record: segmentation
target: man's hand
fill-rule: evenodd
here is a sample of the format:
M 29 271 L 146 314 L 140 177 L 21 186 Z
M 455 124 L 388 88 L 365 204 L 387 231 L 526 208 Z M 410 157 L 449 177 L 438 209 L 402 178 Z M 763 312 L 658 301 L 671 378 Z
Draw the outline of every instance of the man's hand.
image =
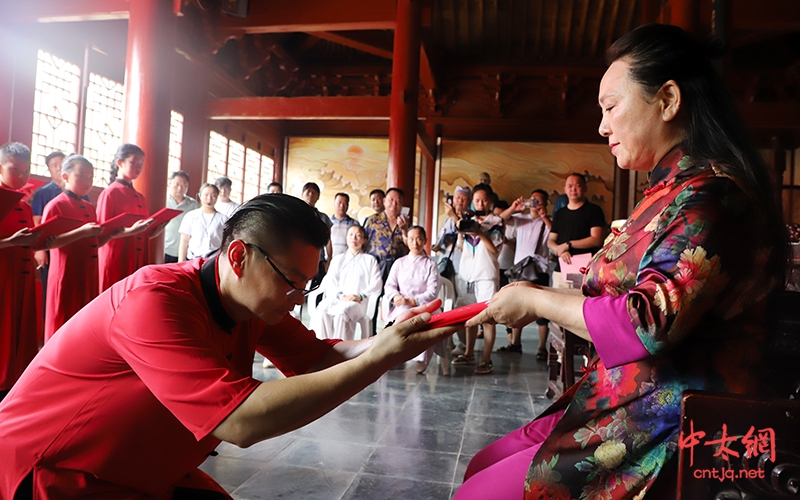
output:
M 37 250 L 34 254 L 34 258 L 37 264 L 37 269 L 42 268 L 49 264 L 49 260 L 48 256 L 47 251 L 43 250 Z
M 512 203 L 510 208 L 515 212 L 522 212 L 525 208 L 523 204 L 524 198 L 522 197 L 517 198 L 519 199 L 514 200 L 514 202 Z
M 405 232 L 407 228 L 409 220 L 407 216 L 400 214 L 397 218 L 397 223 L 400 228 L 403 232 Z
M 378 335 L 372 337 L 373 341 L 367 354 L 382 359 L 390 360 L 391 365 L 396 365 L 410 359 L 454 333 L 459 329 L 460 325 L 428 330 L 427 325 L 433 312 L 440 308 L 442 300 L 436 299 L 430 303 L 409 309 L 399 315 L 394 325 L 381 331 Z

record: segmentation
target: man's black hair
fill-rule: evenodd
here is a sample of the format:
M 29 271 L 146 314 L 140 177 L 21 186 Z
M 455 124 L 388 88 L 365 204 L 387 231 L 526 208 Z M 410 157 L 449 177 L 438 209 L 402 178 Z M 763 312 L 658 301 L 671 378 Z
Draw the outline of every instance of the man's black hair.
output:
M 325 247 L 330 237 L 329 227 L 321 220 L 319 211 L 302 200 L 293 196 L 279 193 L 258 195 L 238 208 L 225 224 L 221 249 L 224 253 L 234 239 L 241 239 L 261 246 L 266 252 L 280 254 L 296 239 L 320 249 Z

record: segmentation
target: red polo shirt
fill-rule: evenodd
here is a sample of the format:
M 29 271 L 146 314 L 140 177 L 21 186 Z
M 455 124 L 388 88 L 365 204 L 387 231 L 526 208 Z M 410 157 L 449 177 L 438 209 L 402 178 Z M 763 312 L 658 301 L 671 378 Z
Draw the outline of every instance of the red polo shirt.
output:
M 0 498 L 13 498 L 16 489 L 28 472 L 34 470 L 34 489 L 41 498 L 62 499 L 94 495 L 98 498 L 170 498 L 174 482 L 203 462 L 220 441 L 209 435 L 260 383 L 251 377 L 254 353 L 257 348 L 288 375 L 307 372 L 334 344 L 319 340 L 290 315 L 272 327 L 256 319 L 236 324 L 225 311 L 220 300 L 215 262 L 199 259 L 179 264 L 146 267 L 111 287 L 69 320 L 45 346 L 0 405 Z

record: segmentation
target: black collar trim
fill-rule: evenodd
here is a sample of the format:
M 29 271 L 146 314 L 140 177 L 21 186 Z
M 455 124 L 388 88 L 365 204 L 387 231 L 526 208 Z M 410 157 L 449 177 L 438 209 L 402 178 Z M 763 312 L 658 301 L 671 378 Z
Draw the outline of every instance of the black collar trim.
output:
M 133 189 L 133 186 L 131 182 L 126 181 L 122 179 L 115 179 L 115 181 L 113 182 L 117 182 L 129 188 Z
M 81 199 L 78 195 L 73 192 L 69 190 L 65 189 L 64 192 L 71 198 L 78 201 L 81 201 Z
M 216 262 L 219 254 L 207 260 L 202 266 L 200 270 L 200 277 L 201 287 L 213 320 L 217 323 L 220 328 L 230 334 L 236 325 L 236 321 L 229 316 L 222 303 L 218 287 Z

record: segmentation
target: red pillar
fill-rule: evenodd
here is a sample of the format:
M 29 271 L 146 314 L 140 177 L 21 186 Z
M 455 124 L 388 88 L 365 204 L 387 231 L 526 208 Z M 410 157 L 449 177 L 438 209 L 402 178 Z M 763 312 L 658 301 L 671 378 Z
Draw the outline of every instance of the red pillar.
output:
M 195 66 L 189 67 L 185 60 L 181 61 L 181 56 L 176 56 L 176 68 L 181 64 L 186 65 L 176 77 L 176 85 L 173 89 L 175 97 L 173 101 L 174 106 L 183 113 L 184 117 L 181 166 L 181 170 L 187 173 L 190 177 L 190 181 L 188 195 L 195 197 L 201 186 L 206 180 L 204 173 L 208 155 L 208 146 L 210 125 L 202 107 L 196 105 L 204 99 L 205 85 L 198 84 L 202 79 L 201 72 Z
M 420 194 L 425 198 L 423 203 L 426 208 L 423 226 L 428 234 L 428 242 L 426 246 L 426 251 L 430 254 L 430 248 L 437 234 L 437 228 L 433 227 L 433 215 L 435 207 L 434 199 L 435 195 L 438 191 L 438 187 L 434 185 L 435 179 L 436 161 L 435 157 L 428 156 L 423 153 L 422 157 L 424 157 L 426 169 L 424 174 L 426 181 L 425 185 L 426 187 L 425 192 Z M 436 127 L 432 125 L 426 125 L 426 131 L 435 146 L 438 142 L 436 134 Z M 438 154 L 438 147 L 434 146 L 434 154 Z
M 422 0 L 398 0 L 393 52 L 392 86 L 390 113 L 389 150 L 389 163 L 387 179 L 387 187 L 400 187 L 405 193 L 405 204 L 413 209 L 416 142 L 419 86 L 420 45 Z
M 143 173 L 135 183 L 137 190 L 143 193 L 147 201 L 149 212 L 153 213 L 165 205 L 168 164 L 172 77 L 172 69 L 175 59 L 176 16 L 173 10 L 173 0 L 137 0 L 130 2 L 125 83 L 126 89 L 126 102 L 123 141 L 137 144 L 145 151 L 146 157 Z M 162 262 L 163 257 L 163 236 L 150 241 L 150 262 Z

